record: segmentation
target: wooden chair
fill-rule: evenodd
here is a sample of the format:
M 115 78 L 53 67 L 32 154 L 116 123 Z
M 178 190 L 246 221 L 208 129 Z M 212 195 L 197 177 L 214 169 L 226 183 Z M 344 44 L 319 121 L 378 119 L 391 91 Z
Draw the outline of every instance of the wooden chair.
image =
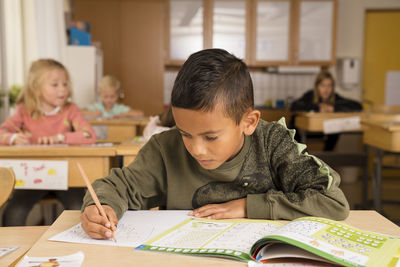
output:
M 4 167 L 0 167 L 0 207 L 2 207 L 7 201 L 13 191 L 15 184 L 15 176 L 13 171 L 9 168 Z

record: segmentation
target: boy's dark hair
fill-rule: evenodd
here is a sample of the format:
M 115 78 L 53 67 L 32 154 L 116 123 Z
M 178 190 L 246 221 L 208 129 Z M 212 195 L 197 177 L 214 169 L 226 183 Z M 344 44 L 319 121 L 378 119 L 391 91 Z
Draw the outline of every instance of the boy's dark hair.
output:
M 193 54 L 186 60 L 178 74 L 174 84 L 171 96 L 171 103 L 173 107 L 196 110 L 212 111 L 218 103 L 222 103 L 227 117 L 233 118 L 237 125 L 239 124 L 243 115 L 249 108 L 253 108 L 254 104 L 253 89 L 252 81 L 247 67 L 245 63 L 233 55 L 222 49 L 206 49 Z

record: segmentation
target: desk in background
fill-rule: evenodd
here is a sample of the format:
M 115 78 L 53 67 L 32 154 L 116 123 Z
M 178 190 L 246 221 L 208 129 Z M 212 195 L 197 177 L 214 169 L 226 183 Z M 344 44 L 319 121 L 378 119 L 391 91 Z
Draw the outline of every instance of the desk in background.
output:
M 295 121 L 295 125 L 298 130 L 299 128 L 302 143 L 306 143 L 306 132 L 317 133 L 323 133 L 323 124 L 325 120 L 343 118 L 353 117 L 358 116 L 363 117 L 365 113 L 355 112 L 351 112 L 347 113 L 341 112 L 326 113 L 312 112 L 300 112 L 296 114 Z M 361 131 L 361 127 L 360 129 L 355 131 Z M 351 131 L 354 132 L 354 130 Z
M 133 248 L 83 244 L 48 241 L 49 238 L 79 223 L 80 211 L 64 211 L 57 220 L 34 245 L 27 254 L 32 257 L 36 257 L 58 255 L 68 255 L 76 252 L 80 250 L 86 255 L 82 266 L 128 266 L 132 265 L 139 266 L 166 266 L 183 267 L 190 266 L 194 267 L 199 266 L 215 266 L 222 267 L 241 266 L 246 267 L 247 263 L 228 260 L 221 260 L 205 257 L 186 256 L 166 253 L 155 253 L 140 251 L 135 251 Z M 400 236 L 400 228 L 379 214 L 374 211 L 351 211 L 349 216 L 344 222 L 359 228 L 370 231 L 393 235 Z
M 92 182 L 97 179 L 108 175 L 111 167 L 111 158 L 116 156 L 116 151 L 115 147 L 91 146 L 0 146 L 0 159 L 15 159 L 38 160 L 68 160 L 68 187 L 86 187 L 76 164 L 78 161 L 82 166 L 87 174 L 90 181 Z
M 49 227 L 50 226 L 27 226 L 23 227 L 0 227 L 0 246 L 19 246 L 19 248 L 0 258 L 0 266 L 14 266 L 15 264 L 32 246 Z
M 323 124 L 325 120 L 353 117 L 359 116 L 361 121 L 389 121 L 400 120 L 400 114 L 386 113 L 357 112 L 336 112 L 330 113 L 308 112 L 296 112 L 295 126 L 302 132 L 318 133 L 323 133 Z M 351 130 L 351 132 L 363 132 L 362 124 L 359 129 L 355 130 Z
M 116 146 L 116 154 L 117 156 L 121 156 L 123 159 L 123 167 L 127 166 L 134 160 L 137 155 L 139 151 L 145 143 L 145 141 L 133 139 L 128 139 L 123 141 L 120 145 Z
M 138 135 L 141 131 L 141 127 L 146 126 L 148 122 L 148 118 L 140 118 L 136 119 L 125 119 L 117 120 L 113 119 L 91 120 L 87 121 L 93 126 L 102 126 L 106 128 L 106 138 L 102 140 L 97 140 L 103 142 L 120 143 L 127 139 L 132 139 Z
M 382 161 L 384 154 L 400 154 L 400 113 L 398 116 L 398 120 L 392 121 L 395 117 L 387 117 L 387 121 L 381 120 L 382 121 L 366 120 L 362 122 L 365 127 L 363 139 L 364 144 L 368 145 L 368 146 L 373 153 L 375 157 L 373 176 L 373 185 L 374 207 L 378 212 L 382 212 L 382 192 L 381 194 L 382 186 Z

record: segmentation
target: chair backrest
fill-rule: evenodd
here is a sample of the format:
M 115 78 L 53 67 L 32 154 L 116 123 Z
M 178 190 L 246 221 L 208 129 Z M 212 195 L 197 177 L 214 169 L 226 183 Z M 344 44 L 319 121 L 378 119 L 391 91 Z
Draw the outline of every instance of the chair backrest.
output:
M 13 191 L 15 184 L 15 176 L 13 171 L 9 168 L 4 167 L 0 167 L 0 207 L 2 207 L 7 201 Z

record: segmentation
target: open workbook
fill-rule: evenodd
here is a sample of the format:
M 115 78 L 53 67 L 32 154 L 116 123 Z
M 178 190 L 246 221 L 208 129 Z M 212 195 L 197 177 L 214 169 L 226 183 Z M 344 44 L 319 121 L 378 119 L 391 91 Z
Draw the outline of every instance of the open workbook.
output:
M 348 266 L 400 266 L 400 238 L 364 231 L 339 222 L 317 217 L 303 217 L 284 224 L 275 221 L 255 220 L 210 220 L 195 218 L 190 218 L 141 245 L 135 249 L 141 250 L 191 255 L 216 257 L 248 261 L 268 262 L 272 259 L 281 258 L 303 258 L 330 262 Z

